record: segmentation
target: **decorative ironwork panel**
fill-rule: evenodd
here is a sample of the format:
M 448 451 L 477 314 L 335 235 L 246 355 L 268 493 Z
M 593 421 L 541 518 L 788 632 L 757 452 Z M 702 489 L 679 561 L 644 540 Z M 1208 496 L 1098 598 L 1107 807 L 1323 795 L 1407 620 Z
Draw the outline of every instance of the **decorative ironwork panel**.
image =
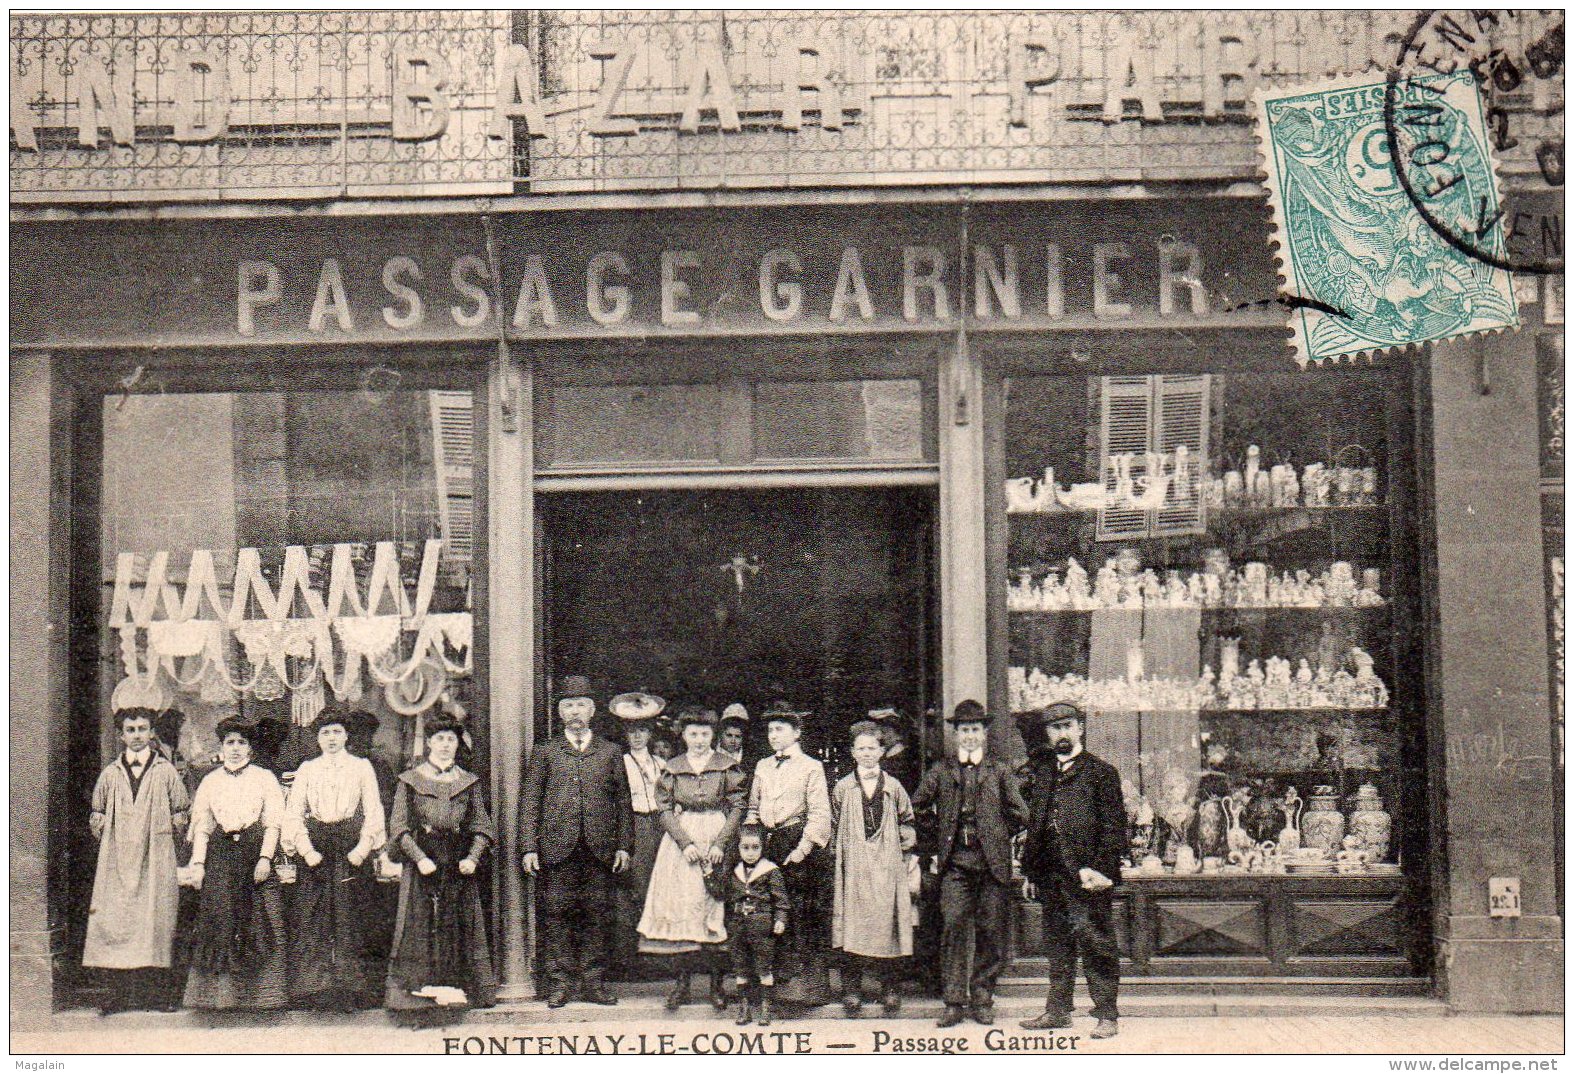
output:
M 11 19 L 12 188 L 17 201 L 186 200 L 496 193 L 527 185 L 531 192 L 1028 182 L 1087 183 L 1256 179 L 1256 153 L 1247 104 L 1254 88 L 1392 68 L 1414 13 L 1391 11 L 661 11 L 564 10 L 543 12 L 381 11 L 16 16 Z M 1519 66 L 1483 60 L 1482 72 L 1501 168 L 1514 186 L 1546 190 L 1562 185 L 1562 15 L 1473 21 L 1470 54 L 1519 57 Z
M 511 137 L 491 137 L 497 59 L 509 41 L 510 15 L 478 10 L 133 15 L 23 15 L 10 19 L 12 112 L 10 156 L 13 201 L 319 198 L 397 194 L 508 192 L 512 189 Z

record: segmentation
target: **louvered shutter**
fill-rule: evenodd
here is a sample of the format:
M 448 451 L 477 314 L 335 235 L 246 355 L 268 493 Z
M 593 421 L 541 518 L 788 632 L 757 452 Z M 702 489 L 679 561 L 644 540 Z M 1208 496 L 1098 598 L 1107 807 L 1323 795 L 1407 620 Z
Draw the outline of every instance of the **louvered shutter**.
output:
M 1176 449 L 1183 444 L 1187 448 L 1189 463 L 1184 489 L 1172 483 L 1163 507 L 1154 511 L 1151 532 L 1153 536 L 1201 535 L 1206 533 L 1206 522 L 1200 483 L 1209 452 L 1209 411 L 1211 376 L 1201 375 L 1170 375 L 1157 377 L 1154 434 L 1155 450 L 1166 457 L 1172 470 Z
M 1100 464 L 1107 502 L 1098 511 L 1096 541 L 1134 540 L 1146 536 L 1149 530 L 1148 512 L 1111 501 L 1117 486 L 1117 471 L 1112 457 L 1130 453 L 1132 479 L 1146 475 L 1145 454 L 1151 449 L 1153 426 L 1153 399 L 1152 377 L 1103 377 L 1101 383 L 1101 443 Z
M 469 564 L 473 557 L 474 525 L 473 449 L 474 437 L 472 394 L 464 391 L 433 391 L 429 393 L 433 437 L 438 505 L 443 561 Z

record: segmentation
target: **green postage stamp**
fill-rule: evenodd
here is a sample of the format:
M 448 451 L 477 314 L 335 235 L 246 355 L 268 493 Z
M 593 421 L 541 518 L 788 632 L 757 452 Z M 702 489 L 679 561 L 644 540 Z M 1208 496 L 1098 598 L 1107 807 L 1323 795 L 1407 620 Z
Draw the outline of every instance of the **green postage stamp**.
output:
M 1322 362 L 1519 325 L 1510 274 L 1502 262 L 1501 197 L 1491 153 L 1480 92 L 1470 71 L 1390 79 L 1370 74 L 1319 85 L 1258 92 L 1256 116 L 1298 361 Z

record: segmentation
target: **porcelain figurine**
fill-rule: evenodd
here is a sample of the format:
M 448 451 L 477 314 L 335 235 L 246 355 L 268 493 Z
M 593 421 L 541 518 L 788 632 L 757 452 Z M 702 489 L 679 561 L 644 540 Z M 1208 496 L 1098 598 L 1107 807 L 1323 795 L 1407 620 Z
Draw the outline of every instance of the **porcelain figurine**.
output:
M 1036 493 L 1035 482 L 1032 477 L 1009 478 L 1005 482 L 1005 493 L 1008 513 L 1021 513 L 1033 511 Z
M 1205 858 L 1217 858 L 1222 856 L 1227 846 L 1226 839 L 1225 812 L 1221 799 L 1211 795 L 1199 804 L 1197 811 L 1197 837 L 1200 853 Z
M 1223 685 L 1227 686 L 1240 674 L 1239 657 L 1240 638 L 1236 637 L 1221 638 L 1221 647 L 1219 681 Z
M 1285 820 L 1284 826 L 1278 834 L 1278 843 L 1282 854 L 1288 855 L 1297 852 L 1301 845 L 1300 818 L 1303 804 L 1294 786 L 1290 786 L 1286 791 L 1281 807 Z
M 1105 565 L 1099 569 L 1094 586 L 1093 599 L 1093 606 L 1100 608 L 1112 608 L 1118 606 L 1120 598 L 1120 582 L 1118 573 L 1112 561 L 1107 561 Z
M 1064 584 L 1070 606 L 1082 610 L 1091 606 L 1091 600 L 1087 572 L 1074 557 L 1068 557 Z
M 1038 485 L 1037 490 L 1032 502 L 1031 510 L 1040 513 L 1059 511 L 1058 487 L 1053 466 L 1046 466 L 1043 477 Z
M 1255 498 L 1257 491 L 1257 479 L 1260 469 L 1260 449 L 1257 444 L 1248 445 L 1244 476 L 1244 487 L 1246 496 L 1250 499 Z
M 1250 562 L 1244 568 L 1242 585 L 1245 592 L 1245 598 L 1241 606 L 1262 607 L 1268 603 L 1268 566 L 1260 562 Z
M 1224 505 L 1229 507 L 1244 506 L 1244 486 L 1241 473 L 1231 470 L 1224 475 L 1224 488 L 1223 497 Z
M 1301 840 L 1304 847 L 1334 851 L 1340 847 L 1345 836 L 1346 824 L 1344 814 L 1338 810 L 1338 797 L 1332 786 L 1320 785 L 1315 788 L 1302 817 L 1301 828 Z
M 1199 871 L 1200 863 L 1196 854 L 1190 845 L 1184 843 L 1177 847 L 1174 869 L 1178 875 L 1192 875 Z
M 1383 807 L 1383 801 L 1374 784 L 1363 784 L 1351 799 L 1353 810 L 1349 818 L 1348 830 L 1351 835 L 1358 837 L 1367 851 L 1371 861 L 1386 861 L 1388 854 L 1392 829 L 1392 817 Z

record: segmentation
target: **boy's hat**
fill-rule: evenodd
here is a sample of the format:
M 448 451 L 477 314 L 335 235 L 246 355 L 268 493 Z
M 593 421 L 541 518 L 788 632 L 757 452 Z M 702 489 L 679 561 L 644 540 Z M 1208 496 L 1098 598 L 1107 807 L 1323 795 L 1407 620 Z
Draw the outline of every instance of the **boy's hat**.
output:
M 810 714 L 795 709 L 784 700 L 778 700 L 771 703 L 762 715 L 762 721 L 767 724 L 778 721 L 787 723 L 801 731 L 804 718 Z
M 721 715 L 721 722 L 724 726 L 729 723 L 738 723 L 747 724 L 751 719 L 745 706 L 740 703 L 734 702 L 724 708 Z
M 978 723 L 987 724 L 992 720 L 992 716 L 981 703 L 972 699 L 967 699 L 958 703 L 946 721 L 953 725 L 959 725 L 965 723 Z

